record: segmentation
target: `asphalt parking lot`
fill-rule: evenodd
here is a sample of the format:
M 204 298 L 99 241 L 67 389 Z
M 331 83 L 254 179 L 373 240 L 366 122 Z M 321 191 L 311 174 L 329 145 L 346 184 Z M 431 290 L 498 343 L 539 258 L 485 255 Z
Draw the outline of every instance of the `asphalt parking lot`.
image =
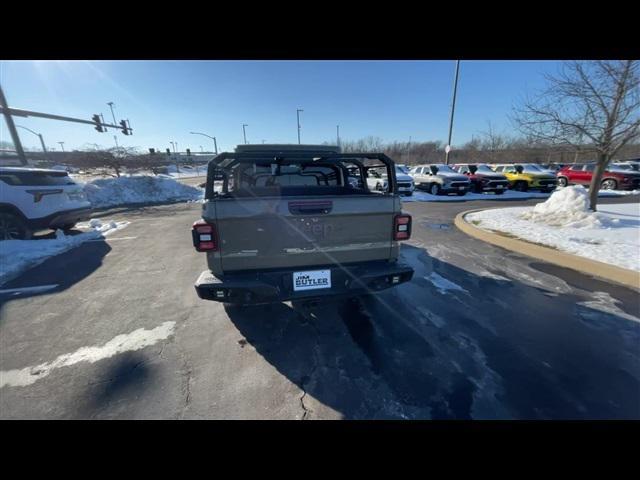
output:
M 638 292 L 499 249 L 466 236 L 452 225 L 457 212 L 497 204 L 479 201 L 458 203 L 406 203 L 404 208 L 414 216 L 413 238 L 402 246 L 402 257 L 415 267 L 414 279 L 373 299 L 329 302 L 319 305 L 281 304 L 240 309 L 198 299 L 192 284 L 205 265 L 203 256 L 193 250 L 189 226 L 199 215 L 199 203 L 113 209 L 101 213 L 100 218 L 131 221 L 131 225 L 106 240 L 92 241 L 50 259 L 1 287 L 5 290 L 49 285 L 49 289 L 0 293 L 0 419 L 112 419 L 182 418 L 191 419 L 617 419 L 640 418 L 640 305 Z M 602 204 L 635 201 L 638 197 L 602 200 Z M 509 202 L 513 206 L 534 204 L 540 200 Z

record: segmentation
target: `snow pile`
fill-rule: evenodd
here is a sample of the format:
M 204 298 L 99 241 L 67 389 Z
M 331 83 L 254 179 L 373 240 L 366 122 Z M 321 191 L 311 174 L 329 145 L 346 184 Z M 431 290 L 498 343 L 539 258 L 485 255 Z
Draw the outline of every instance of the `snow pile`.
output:
M 544 202 L 536 204 L 533 209 L 525 212 L 521 216 L 523 219 L 558 227 L 587 228 L 603 228 L 609 226 L 610 222 L 617 223 L 616 219 L 608 219 L 589 209 L 589 203 L 588 190 L 580 185 L 576 185 L 558 189 Z
M 165 177 L 135 176 L 133 177 L 125 177 L 93 180 L 84 184 L 84 190 L 93 207 L 109 207 L 126 204 L 145 203 L 160 203 L 164 202 L 198 200 L 203 197 L 203 190 L 178 182 L 173 179 Z
M 112 222 L 103 223 L 99 220 L 95 219 L 91 221 L 94 225 L 88 232 L 72 235 L 66 235 L 60 229 L 55 232 L 55 239 L 30 240 L 8 240 L 0 242 L 0 284 L 4 283 L 22 272 L 43 262 L 50 257 L 74 248 L 87 241 L 97 239 L 108 235 L 127 226 L 129 222 Z M 90 225 L 78 224 L 78 227 Z
M 554 218 L 549 224 L 539 212 L 534 215 L 533 210 L 538 207 L 516 207 L 492 209 L 475 212 L 466 215 L 464 220 L 479 228 L 496 232 L 502 232 L 523 240 L 547 246 L 569 253 L 628 269 L 640 271 L 640 203 L 618 204 L 600 204 L 597 213 L 580 211 L 578 201 L 574 199 L 574 204 L 567 199 L 566 210 L 558 212 L 548 207 L 550 217 Z M 535 222 L 526 218 L 536 218 Z M 570 199 L 572 194 L 566 194 Z M 570 205 L 575 206 L 572 211 Z

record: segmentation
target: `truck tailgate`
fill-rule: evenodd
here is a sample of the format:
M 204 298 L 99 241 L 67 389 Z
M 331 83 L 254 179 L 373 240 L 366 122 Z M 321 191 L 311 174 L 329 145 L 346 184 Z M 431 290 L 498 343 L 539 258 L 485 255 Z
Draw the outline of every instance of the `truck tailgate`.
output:
M 393 228 L 394 202 L 399 201 L 392 196 L 382 195 L 349 195 L 351 196 L 279 197 L 243 198 L 241 202 L 233 199 L 220 199 L 214 202 L 215 207 L 205 210 L 205 220 L 215 223 L 219 242 L 219 257 L 224 273 L 257 269 L 303 267 L 390 259 L 393 242 Z M 206 217 L 215 214 L 215 219 Z

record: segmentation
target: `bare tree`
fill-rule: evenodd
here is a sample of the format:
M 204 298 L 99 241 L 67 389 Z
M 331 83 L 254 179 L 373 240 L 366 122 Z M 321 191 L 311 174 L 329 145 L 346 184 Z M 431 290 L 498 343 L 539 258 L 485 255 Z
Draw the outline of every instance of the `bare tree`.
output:
M 610 160 L 626 145 L 636 141 L 640 136 L 640 73 L 637 59 L 620 61 L 580 61 L 566 62 L 558 75 L 547 75 L 548 88 L 535 98 L 526 100 L 522 106 L 516 109 L 513 119 L 520 131 L 533 138 L 551 143 L 593 149 L 596 153 L 597 159 L 589 191 L 591 210 L 596 211 L 597 200 L 603 174 Z

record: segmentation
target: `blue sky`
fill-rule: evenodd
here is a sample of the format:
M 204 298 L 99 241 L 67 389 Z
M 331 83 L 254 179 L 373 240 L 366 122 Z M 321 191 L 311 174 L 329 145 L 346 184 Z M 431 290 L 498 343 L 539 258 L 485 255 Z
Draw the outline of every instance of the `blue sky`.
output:
M 91 142 L 108 147 L 114 146 L 114 133 L 121 145 L 166 149 L 171 141 L 176 141 L 180 150 L 213 150 L 213 143 L 205 137 L 190 135 L 189 131 L 200 131 L 217 137 L 219 150 L 230 150 L 243 141 L 242 124 L 246 122 L 248 143 L 297 143 L 296 109 L 301 107 L 302 144 L 335 141 L 337 124 L 343 140 L 354 140 L 372 135 L 387 141 L 409 141 L 446 140 L 455 61 L 52 61 L 0 61 L 0 82 L 11 107 L 90 119 L 94 113 L 101 113 L 111 122 L 111 114 L 106 102 L 114 101 L 116 120 L 128 118 L 134 131 L 133 137 L 118 132 L 100 133 L 86 125 L 32 118 L 16 118 L 16 123 L 43 134 L 47 146 L 61 149 L 57 142 L 65 141 L 64 150 L 80 148 Z M 543 74 L 557 72 L 559 61 L 461 61 L 453 139 L 454 147 L 487 129 L 488 121 L 501 133 L 513 133 L 508 117 L 514 102 L 544 86 Z M 19 129 L 24 146 L 39 149 L 39 140 L 29 132 Z M 0 123 L 0 140 L 10 141 L 4 118 Z

